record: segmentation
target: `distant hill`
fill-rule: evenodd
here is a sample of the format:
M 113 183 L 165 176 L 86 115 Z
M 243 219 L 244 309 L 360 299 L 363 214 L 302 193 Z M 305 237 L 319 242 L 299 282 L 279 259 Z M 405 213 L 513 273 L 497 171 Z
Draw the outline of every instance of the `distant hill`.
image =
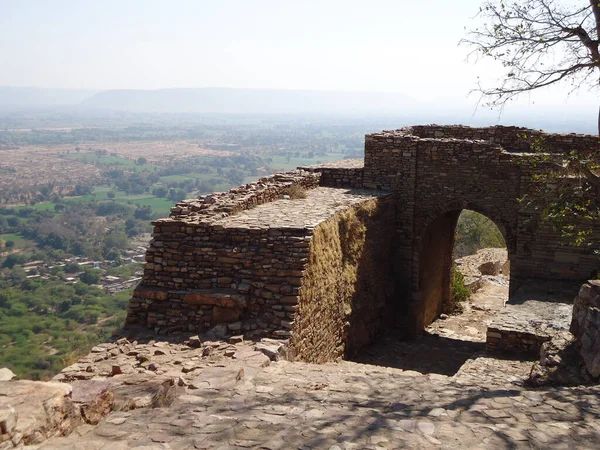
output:
M 53 89 L 25 87 L 0 86 L 0 108 L 29 108 L 55 106 L 68 106 L 77 105 L 100 91 L 97 90 L 59 89 Z
M 81 103 L 86 107 L 135 112 L 208 113 L 311 113 L 399 112 L 417 103 L 404 94 L 295 90 L 241 89 L 219 88 L 203 88 L 199 89 L 124 90 L 114 90 L 99 92 Z

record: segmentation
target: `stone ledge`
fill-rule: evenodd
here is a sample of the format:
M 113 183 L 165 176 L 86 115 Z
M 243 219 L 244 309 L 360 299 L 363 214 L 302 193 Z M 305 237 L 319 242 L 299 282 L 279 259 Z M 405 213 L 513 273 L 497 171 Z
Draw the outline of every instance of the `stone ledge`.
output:
M 486 341 L 486 349 L 525 353 L 533 356 L 537 356 L 543 343 L 549 341 L 558 333 L 568 331 L 572 313 L 572 305 L 563 303 L 529 300 L 519 304 L 508 304 L 488 326 Z

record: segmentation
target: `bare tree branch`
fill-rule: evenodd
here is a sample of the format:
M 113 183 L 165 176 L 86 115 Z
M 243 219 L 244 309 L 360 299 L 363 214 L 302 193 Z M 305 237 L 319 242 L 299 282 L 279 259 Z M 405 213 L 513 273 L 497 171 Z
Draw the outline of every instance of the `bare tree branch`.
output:
M 523 93 L 570 80 L 578 88 L 587 85 L 598 87 L 600 80 L 592 74 L 600 75 L 600 7 L 597 0 L 590 0 L 581 6 L 568 8 L 559 0 L 525 0 L 509 3 L 504 0 L 489 0 L 484 2 L 478 15 L 484 22 L 482 26 L 469 31 L 467 37 L 460 42 L 473 48 L 471 55 L 481 58 L 491 58 L 499 62 L 506 70 L 499 85 L 492 87 L 479 86 L 475 91 L 480 93 L 489 106 L 501 106 Z

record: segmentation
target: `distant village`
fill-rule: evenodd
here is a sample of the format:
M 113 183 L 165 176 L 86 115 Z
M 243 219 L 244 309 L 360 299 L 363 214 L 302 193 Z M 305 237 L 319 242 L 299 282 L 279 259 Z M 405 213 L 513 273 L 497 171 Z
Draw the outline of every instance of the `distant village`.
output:
M 73 273 L 69 273 L 68 276 L 63 278 L 66 284 L 73 284 L 80 282 L 79 277 L 84 271 L 87 268 L 95 269 L 104 271 L 110 268 L 118 265 L 143 264 L 145 261 L 146 246 L 139 246 L 134 249 L 121 250 L 121 257 L 119 262 L 109 260 L 95 261 L 76 256 L 51 263 L 45 262 L 41 260 L 37 261 L 32 261 L 22 265 L 22 267 L 26 274 L 26 279 L 37 279 L 35 278 L 47 279 L 51 279 L 50 271 L 57 267 L 63 268 L 70 263 L 76 263 L 79 267 L 80 271 Z M 141 270 L 135 272 L 133 278 L 125 279 L 122 277 L 103 274 L 98 285 L 107 293 L 113 294 L 137 285 L 141 279 L 143 273 Z

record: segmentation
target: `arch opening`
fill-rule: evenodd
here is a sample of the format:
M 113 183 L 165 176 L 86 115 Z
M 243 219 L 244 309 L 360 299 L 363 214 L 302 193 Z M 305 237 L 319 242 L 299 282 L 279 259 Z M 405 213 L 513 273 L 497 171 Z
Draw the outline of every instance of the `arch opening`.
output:
M 486 280 L 485 276 L 504 276 L 493 281 L 506 285 L 501 294 L 508 296 L 508 274 L 509 270 L 508 253 L 505 237 L 505 231 L 501 224 L 497 224 L 488 217 L 473 210 L 465 209 L 454 209 L 440 215 L 430 223 L 422 235 L 418 257 L 418 271 L 416 297 L 413 302 L 414 310 L 412 315 L 417 333 L 422 331 L 438 318 L 441 314 L 460 310 L 460 288 L 465 295 L 471 294 L 483 285 Z M 490 249 L 505 249 L 496 251 Z M 455 276 L 454 271 L 460 272 Z
M 462 314 L 457 307 L 454 314 L 449 314 L 453 293 L 453 269 L 456 255 L 477 261 L 480 255 L 477 251 L 491 247 L 505 247 L 506 231 L 500 224 L 477 212 L 456 207 L 439 214 L 423 229 L 415 256 L 413 297 L 408 299 L 408 311 L 397 311 L 404 320 L 396 322 L 401 326 L 392 328 L 382 339 L 360 353 L 355 359 L 360 362 L 417 371 L 423 373 L 436 373 L 449 376 L 457 374 L 466 362 L 485 349 L 487 325 L 486 320 L 504 306 L 504 295 L 508 296 L 508 279 L 500 283 L 499 289 L 493 288 L 494 280 L 489 281 L 492 290 L 488 300 L 496 303 L 491 307 L 479 308 L 481 298 L 474 301 L 474 296 L 468 300 L 469 305 L 477 305 L 473 308 L 467 307 Z M 503 253 L 506 259 L 507 251 L 506 247 L 498 252 L 486 252 L 490 254 Z M 447 316 L 442 320 L 437 320 L 443 312 Z

